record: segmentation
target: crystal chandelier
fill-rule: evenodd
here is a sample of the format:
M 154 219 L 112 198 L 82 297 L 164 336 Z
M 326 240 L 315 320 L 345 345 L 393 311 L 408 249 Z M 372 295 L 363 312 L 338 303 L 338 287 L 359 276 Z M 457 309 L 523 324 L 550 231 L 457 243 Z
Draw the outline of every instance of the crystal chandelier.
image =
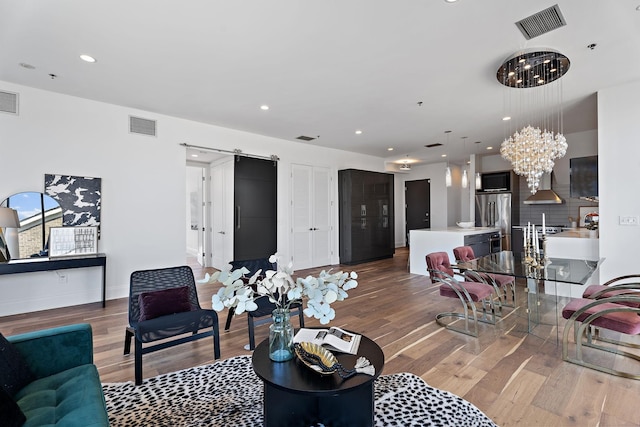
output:
M 502 142 L 500 151 L 503 158 L 511 162 L 515 173 L 526 177 L 528 186 L 533 195 L 537 192 L 542 174 L 552 172 L 555 159 L 563 157 L 566 153 L 567 143 L 562 131 L 562 86 L 558 80 L 569 70 L 569 61 L 567 57 L 555 51 L 534 49 L 516 54 L 506 60 L 498 70 L 497 75 L 498 81 L 507 87 L 508 95 L 515 95 L 517 99 L 514 103 L 520 110 L 517 117 L 516 131 Z M 505 107 L 508 117 L 511 113 L 511 97 L 505 96 Z

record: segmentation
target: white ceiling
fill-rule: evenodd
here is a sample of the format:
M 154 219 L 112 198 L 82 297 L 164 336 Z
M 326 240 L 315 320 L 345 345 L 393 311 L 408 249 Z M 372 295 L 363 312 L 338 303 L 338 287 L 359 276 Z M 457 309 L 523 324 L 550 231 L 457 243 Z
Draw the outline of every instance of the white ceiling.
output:
M 451 161 L 463 161 L 471 153 L 484 154 L 488 145 L 498 149 L 506 134 L 503 118 L 505 89 L 496 79 L 496 71 L 506 57 L 531 47 L 554 48 L 569 57 L 572 66 L 562 81 L 564 92 L 564 134 L 596 128 L 596 93 L 599 89 L 640 79 L 640 0 L 557 0 L 567 25 L 527 41 L 513 23 L 552 5 L 554 1 L 462 0 L 450 4 L 442 0 L 205 0 L 176 1 L 166 0 L 0 0 L 0 80 L 289 140 L 342 149 L 398 161 L 409 158 L 422 163 L 442 161 L 441 154 L 448 154 Z M 93 55 L 98 61 L 92 65 L 79 59 L 80 54 Z M 300 135 L 319 137 L 309 143 L 295 140 Z M 445 146 L 429 150 L 425 144 L 442 142 Z M 36 69 L 21 68 L 20 63 L 32 64 Z M 259 108 L 264 104 L 271 106 L 267 112 Z M 447 140 L 444 130 L 452 130 Z

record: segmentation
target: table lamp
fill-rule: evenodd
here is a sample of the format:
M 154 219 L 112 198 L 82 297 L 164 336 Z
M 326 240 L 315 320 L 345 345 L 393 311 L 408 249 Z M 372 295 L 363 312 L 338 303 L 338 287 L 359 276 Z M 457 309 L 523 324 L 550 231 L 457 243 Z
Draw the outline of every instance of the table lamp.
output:
M 13 209 L 4 207 L 0 207 L 0 262 L 7 262 L 11 259 L 10 246 L 5 235 L 7 232 L 7 228 L 12 228 L 16 229 L 20 227 L 20 222 L 18 216 L 17 211 Z M 13 243 L 11 247 L 15 250 Z M 3 228 L 5 229 L 5 233 L 3 233 Z M 20 254 L 14 254 L 17 256 Z

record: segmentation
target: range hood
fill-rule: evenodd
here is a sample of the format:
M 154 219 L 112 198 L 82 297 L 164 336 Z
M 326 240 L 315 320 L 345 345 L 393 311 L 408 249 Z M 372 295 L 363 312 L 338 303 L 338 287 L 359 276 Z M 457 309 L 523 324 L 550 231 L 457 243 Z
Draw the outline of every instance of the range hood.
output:
M 561 204 L 565 202 L 556 192 L 551 189 L 552 173 L 554 172 L 543 174 L 541 179 L 539 188 L 537 192 L 526 199 L 523 203 L 526 204 Z

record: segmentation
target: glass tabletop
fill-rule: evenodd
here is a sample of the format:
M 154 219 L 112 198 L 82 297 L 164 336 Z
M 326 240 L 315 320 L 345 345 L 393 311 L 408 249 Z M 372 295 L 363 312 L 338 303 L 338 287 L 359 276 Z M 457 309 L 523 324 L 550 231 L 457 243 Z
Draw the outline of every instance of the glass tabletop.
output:
M 527 318 L 527 333 L 543 337 L 556 333 L 556 343 L 559 343 L 559 327 L 560 309 L 567 299 L 567 287 L 576 286 L 580 287 L 585 286 L 604 260 L 604 257 L 597 261 L 578 259 L 552 258 L 532 263 L 530 258 L 526 259 L 523 253 L 507 251 L 501 251 L 466 262 L 457 263 L 457 267 L 464 270 L 471 270 L 481 273 L 488 273 L 512 276 L 518 279 L 526 279 L 526 285 L 524 289 L 526 298 L 518 300 L 514 309 L 519 313 L 525 314 Z M 577 296 L 582 295 L 582 290 L 574 290 L 568 289 L 569 293 L 573 293 Z M 552 328 L 538 328 L 542 325 L 548 325 Z M 557 292 L 563 286 L 563 295 Z
M 502 274 L 521 278 L 543 280 L 548 280 L 581 285 L 585 285 L 598 267 L 602 263 L 603 259 L 597 261 L 576 259 L 550 258 L 545 262 L 540 260 L 538 266 L 525 261 L 524 253 L 515 253 L 511 251 L 502 251 L 465 262 L 460 262 L 456 265 L 462 269 L 472 270 L 477 272 L 486 273 Z

